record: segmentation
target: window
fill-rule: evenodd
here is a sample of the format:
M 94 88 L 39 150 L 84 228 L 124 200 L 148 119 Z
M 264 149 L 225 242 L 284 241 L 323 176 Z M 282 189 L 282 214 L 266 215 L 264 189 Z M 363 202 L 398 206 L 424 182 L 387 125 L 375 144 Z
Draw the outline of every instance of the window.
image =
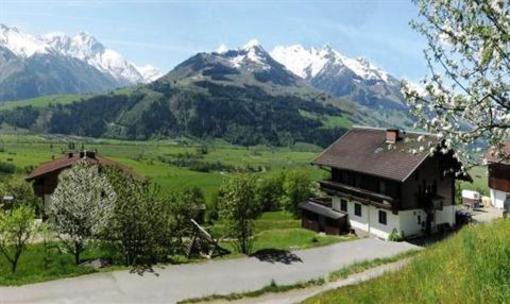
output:
M 354 214 L 359 217 L 363 216 L 362 215 L 362 208 L 361 204 L 357 203 L 355 203 L 354 206 L 355 207 Z
M 344 199 L 343 198 L 340 202 L 340 210 L 346 212 L 347 212 L 347 201 Z
M 382 224 L 386 225 L 387 223 L 387 215 L 385 211 L 382 211 L 380 209 L 378 214 L 379 216 L 379 223 Z

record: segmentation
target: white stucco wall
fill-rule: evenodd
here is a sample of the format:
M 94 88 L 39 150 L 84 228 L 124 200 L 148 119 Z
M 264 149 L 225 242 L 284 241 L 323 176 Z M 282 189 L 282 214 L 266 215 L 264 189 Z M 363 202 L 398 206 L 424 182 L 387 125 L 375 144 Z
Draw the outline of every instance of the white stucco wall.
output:
M 395 230 L 403 236 L 408 237 L 414 236 L 422 234 L 425 228 L 426 215 L 425 211 L 421 209 L 407 210 L 400 211 L 396 214 L 389 210 L 381 209 L 371 205 L 364 205 L 360 203 L 362 209 L 362 213 L 361 217 L 354 214 L 355 206 L 356 201 L 348 201 L 347 206 L 347 212 L 350 225 L 353 228 L 362 230 L 382 239 L 387 239 L 390 234 Z M 454 204 L 449 206 L 445 206 L 440 210 L 435 210 L 434 219 L 432 225 L 434 231 L 436 225 L 447 223 L 451 226 L 455 226 L 455 215 L 457 208 Z M 387 224 L 379 224 L 379 210 L 386 212 Z M 332 197 L 333 208 L 340 210 L 340 197 Z
M 455 215 L 457 210 L 457 206 L 455 205 L 450 205 L 448 206 L 443 206 L 442 210 L 437 210 L 435 211 L 434 220 L 435 225 L 437 225 L 447 223 L 451 226 L 455 226 Z
M 374 206 L 368 205 L 364 205 L 360 203 L 362 210 L 362 216 L 360 217 L 354 214 L 355 207 L 354 206 L 356 202 L 354 201 L 348 201 L 347 208 L 348 217 L 351 227 L 365 231 L 375 236 L 386 240 L 395 228 L 399 232 L 399 217 L 388 210 L 384 209 L 380 209 Z M 386 212 L 387 224 L 385 225 L 379 223 L 379 210 Z
M 423 210 L 419 209 L 415 209 L 413 210 L 409 210 L 399 211 L 398 215 L 400 223 L 400 228 L 399 232 L 402 236 L 407 237 L 421 234 L 425 224 L 424 223 L 426 219 L 426 214 Z
M 506 199 L 506 197 L 509 193 L 502 191 L 494 189 L 490 189 L 491 205 L 496 208 L 504 208 L 504 203 Z
M 335 196 L 336 197 L 332 197 L 332 208 L 337 211 L 340 211 L 340 198 Z
M 352 201 L 348 201 L 348 208 L 347 212 L 351 227 L 353 228 L 360 229 L 364 231 L 369 231 L 369 219 L 368 206 L 366 206 L 360 203 L 362 209 L 361 210 L 361 217 L 356 215 L 355 214 L 355 205 L 357 202 Z
M 393 212 L 388 210 L 376 208 L 375 206 L 370 206 L 369 211 L 370 209 L 370 233 L 378 237 L 383 239 L 387 239 L 394 229 L 398 232 L 400 224 L 398 215 L 393 214 Z M 386 220 L 387 218 L 386 224 L 379 223 L 379 211 L 382 211 L 386 213 Z

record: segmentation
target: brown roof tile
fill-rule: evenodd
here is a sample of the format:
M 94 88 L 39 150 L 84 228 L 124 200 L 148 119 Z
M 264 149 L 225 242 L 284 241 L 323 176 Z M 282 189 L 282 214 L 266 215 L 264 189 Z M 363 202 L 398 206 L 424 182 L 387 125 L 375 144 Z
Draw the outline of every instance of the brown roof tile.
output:
M 97 164 L 107 166 L 116 166 L 129 173 L 129 174 L 133 174 L 133 171 L 129 168 L 112 160 L 96 155 L 93 157 L 89 157 L 85 158 L 81 157 L 79 153 L 76 153 L 71 156 L 67 155 L 64 157 L 43 163 L 33 170 L 26 180 L 29 181 L 41 176 L 55 171 L 59 171 L 68 168 L 72 166 L 80 160 L 84 159 L 91 164 Z
M 439 142 L 435 137 L 429 134 L 423 134 L 406 132 L 402 133 L 402 139 L 390 146 L 386 141 L 386 130 L 369 128 L 355 128 L 350 130 L 319 155 L 312 163 L 316 165 L 354 171 L 386 178 L 399 181 L 403 181 L 429 156 L 429 149 L 414 154 L 409 152 L 413 149 L 417 149 L 421 146 L 437 146 Z M 424 141 L 418 142 L 417 140 L 420 135 L 424 135 Z

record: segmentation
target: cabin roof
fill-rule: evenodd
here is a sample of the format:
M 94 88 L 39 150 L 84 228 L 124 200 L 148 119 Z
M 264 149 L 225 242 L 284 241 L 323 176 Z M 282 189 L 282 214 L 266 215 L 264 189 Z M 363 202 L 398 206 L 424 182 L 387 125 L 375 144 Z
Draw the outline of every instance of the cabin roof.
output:
M 348 131 L 319 155 L 312 163 L 315 165 L 359 172 L 402 182 L 406 180 L 421 164 L 430 154 L 430 147 L 436 147 L 440 144 L 440 140 L 430 134 L 424 133 L 401 132 L 401 139 L 392 144 L 386 143 L 386 130 L 382 129 L 356 127 Z M 418 136 L 423 136 L 423 140 L 418 143 Z M 423 151 L 419 151 L 420 146 L 426 147 Z M 414 149 L 418 151 L 415 153 L 410 153 Z
M 341 218 L 346 216 L 346 214 L 336 211 L 329 207 L 324 206 L 320 204 L 315 203 L 309 200 L 301 203 L 299 205 L 300 208 L 326 217 L 335 220 L 337 220 Z
M 110 166 L 115 166 L 130 174 L 133 174 L 133 171 L 129 168 L 114 161 L 104 157 L 99 156 L 95 154 L 91 154 L 87 155 L 82 153 L 73 153 L 60 158 L 55 159 L 41 164 L 36 168 L 32 171 L 30 175 L 26 177 L 26 180 L 29 181 L 33 180 L 50 173 L 60 171 L 69 168 L 81 160 L 84 160 L 91 164 L 97 165 Z

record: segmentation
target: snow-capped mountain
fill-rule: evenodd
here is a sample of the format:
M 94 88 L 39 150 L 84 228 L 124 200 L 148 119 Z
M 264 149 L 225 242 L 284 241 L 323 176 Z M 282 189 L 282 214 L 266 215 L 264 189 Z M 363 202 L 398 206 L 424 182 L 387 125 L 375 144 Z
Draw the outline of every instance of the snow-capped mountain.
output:
M 363 58 L 354 59 L 346 56 L 328 46 L 321 48 L 306 48 L 300 45 L 277 46 L 270 53 L 273 58 L 282 64 L 296 75 L 307 81 L 316 88 L 320 89 L 339 97 L 347 97 L 361 104 L 374 108 L 405 108 L 400 90 L 400 81 Z
M 242 47 L 235 49 L 223 49 L 216 52 L 208 53 L 199 53 L 180 64 L 165 76 L 165 78 L 177 81 L 187 80 L 200 81 L 206 80 L 217 81 L 227 81 L 232 83 L 254 85 L 263 83 L 268 85 L 279 86 L 295 85 L 302 82 L 298 77 L 288 70 L 280 63 L 273 59 L 267 51 L 255 40 L 251 40 Z
M 271 59 L 268 53 L 262 47 L 257 40 L 253 39 L 253 40 L 248 41 L 245 45 L 238 49 L 234 50 L 228 50 L 222 53 L 221 54 L 230 61 L 233 67 L 238 68 L 245 67 L 249 69 L 271 69 Z
M 122 85 L 150 82 L 162 75 L 156 68 L 145 66 L 139 67 L 123 58 L 119 53 L 106 47 L 89 34 L 85 33 L 81 33 L 73 37 L 67 35 L 63 33 L 52 33 L 41 36 L 36 36 L 23 32 L 16 28 L 0 24 L 0 45 L 8 49 L 18 56 L 24 59 L 30 58 L 36 54 L 58 55 L 71 57 L 82 61 L 104 73 L 108 74 L 116 80 Z
M 365 59 L 360 57 L 356 59 L 349 58 L 328 46 L 321 48 L 311 48 L 307 49 L 300 45 L 293 45 L 288 47 L 282 46 L 275 47 L 271 52 L 272 57 L 287 67 L 291 71 L 297 75 L 305 79 L 310 79 L 316 76 L 329 64 L 339 65 L 351 70 L 360 78 L 374 80 L 388 81 L 388 77 L 387 73 L 377 68 Z

